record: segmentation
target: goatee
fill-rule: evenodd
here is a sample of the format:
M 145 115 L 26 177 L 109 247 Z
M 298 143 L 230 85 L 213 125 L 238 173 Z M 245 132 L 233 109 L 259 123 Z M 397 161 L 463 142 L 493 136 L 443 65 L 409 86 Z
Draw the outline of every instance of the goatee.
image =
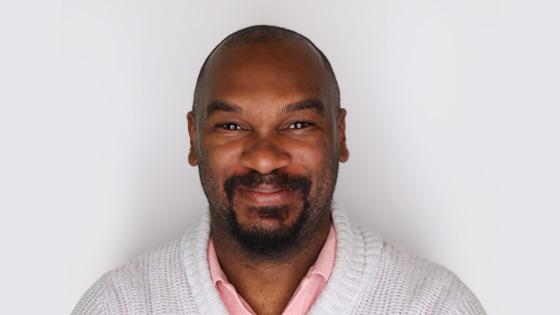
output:
M 250 255 L 265 258 L 272 258 L 283 257 L 301 246 L 302 228 L 309 225 L 310 213 L 310 206 L 308 198 L 312 183 L 308 178 L 301 176 L 293 176 L 277 171 L 263 176 L 254 170 L 244 175 L 233 176 L 227 179 L 224 184 L 224 190 L 228 198 L 229 206 L 226 212 L 226 222 L 230 234 L 243 249 Z M 298 192 L 302 199 L 301 211 L 293 223 L 285 224 L 275 228 L 267 228 L 258 226 L 246 227 L 240 224 L 233 206 L 234 195 L 236 188 L 240 185 L 250 189 L 263 184 L 270 185 L 276 188 Z M 294 211 L 293 206 L 283 205 L 277 206 L 251 207 L 250 211 L 257 214 L 260 218 L 271 219 L 281 222 L 288 216 L 289 211 Z

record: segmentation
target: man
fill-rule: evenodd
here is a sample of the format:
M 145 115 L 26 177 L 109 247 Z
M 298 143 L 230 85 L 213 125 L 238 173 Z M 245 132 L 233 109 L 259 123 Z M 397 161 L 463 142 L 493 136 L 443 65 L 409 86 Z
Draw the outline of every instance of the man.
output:
M 93 285 L 73 311 L 77 314 L 319 314 L 485 314 L 476 298 L 454 274 L 444 268 L 416 257 L 405 250 L 385 242 L 378 236 L 355 227 L 340 210 L 331 209 L 339 162 L 348 160 L 345 133 L 345 110 L 341 108 L 337 82 L 329 61 L 310 40 L 290 30 L 269 26 L 253 26 L 234 33 L 222 41 L 207 57 L 197 80 L 192 111 L 187 115 L 190 140 L 189 164 L 198 166 L 201 182 L 209 203 L 209 215 L 180 239 L 151 252 L 131 263 L 105 275 Z

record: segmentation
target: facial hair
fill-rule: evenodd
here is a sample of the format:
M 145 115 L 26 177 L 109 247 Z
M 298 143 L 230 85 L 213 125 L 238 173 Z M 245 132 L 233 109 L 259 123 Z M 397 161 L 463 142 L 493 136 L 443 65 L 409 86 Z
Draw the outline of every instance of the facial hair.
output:
M 330 215 L 332 207 L 332 197 L 336 184 L 338 172 L 338 158 L 336 153 L 329 162 L 323 173 L 318 177 L 317 182 L 313 181 L 306 177 L 289 175 L 277 170 L 269 174 L 263 175 L 253 170 L 243 175 L 229 177 L 223 182 L 216 181 L 212 166 L 208 162 L 204 155 L 199 155 L 199 174 L 203 190 L 208 200 L 213 227 L 229 234 L 233 242 L 249 255 L 259 259 L 273 260 L 286 258 L 291 253 L 296 252 L 305 247 L 305 240 L 316 231 L 324 215 Z M 291 224 L 267 230 L 261 227 L 245 227 L 239 223 L 233 204 L 235 187 L 241 184 L 251 187 L 270 181 L 297 190 L 302 201 L 301 211 Z M 285 208 L 281 207 L 264 207 L 249 209 L 257 212 L 260 217 L 267 218 L 273 218 L 286 215 L 290 209 Z M 314 197 L 310 196 L 311 186 L 315 190 Z
M 246 174 L 229 177 L 223 185 L 229 204 L 226 210 L 226 223 L 230 234 L 236 241 L 249 255 L 270 258 L 285 256 L 290 251 L 298 247 L 302 236 L 302 227 L 309 225 L 310 213 L 308 197 L 312 183 L 310 179 L 302 176 L 293 176 L 277 171 L 264 175 L 253 170 Z M 278 189 L 298 192 L 302 199 L 302 208 L 294 223 L 272 229 L 255 226 L 251 227 L 245 227 L 239 223 L 233 205 L 233 201 L 236 188 L 240 186 L 250 189 L 263 184 L 270 185 Z M 259 217 L 281 221 L 288 216 L 290 208 L 287 204 L 280 206 L 251 207 L 251 211 L 257 213 Z

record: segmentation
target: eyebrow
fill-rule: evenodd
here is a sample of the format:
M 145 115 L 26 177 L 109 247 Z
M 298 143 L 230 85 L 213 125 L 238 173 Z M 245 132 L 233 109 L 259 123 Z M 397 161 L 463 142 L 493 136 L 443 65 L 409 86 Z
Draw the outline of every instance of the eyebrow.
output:
M 237 105 L 226 102 L 224 101 L 218 100 L 210 103 L 206 108 L 206 116 L 209 117 L 219 111 L 228 112 L 230 113 L 241 112 L 241 108 Z
M 286 112 L 290 112 L 302 110 L 315 110 L 318 114 L 323 114 L 325 110 L 325 107 L 323 103 L 318 99 L 310 99 L 290 104 L 285 107 L 284 111 Z
M 318 114 L 323 114 L 325 110 L 324 104 L 318 99 L 308 99 L 300 102 L 292 103 L 286 106 L 283 110 L 285 112 L 291 112 L 303 110 L 315 110 Z M 231 113 L 237 113 L 242 112 L 242 109 L 237 105 L 220 100 L 215 100 L 208 104 L 206 108 L 206 117 L 209 117 L 219 111 Z

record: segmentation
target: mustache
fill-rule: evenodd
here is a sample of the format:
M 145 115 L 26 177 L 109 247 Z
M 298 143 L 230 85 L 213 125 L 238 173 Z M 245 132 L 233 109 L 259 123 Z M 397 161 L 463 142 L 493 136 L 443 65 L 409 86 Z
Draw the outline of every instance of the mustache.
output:
M 241 186 L 243 186 L 250 189 L 258 187 L 260 185 L 269 185 L 282 190 L 292 190 L 301 192 L 305 200 L 309 193 L 312 183 L 310 179 L 304 176 L 292 175 L 276 170 L 268 174 L 263 175 L 254 170 L 250 170 L 247 174 L 231 176 L 224 181 L 224 190 L 230 203 L 232 202 L 235 189 Z

